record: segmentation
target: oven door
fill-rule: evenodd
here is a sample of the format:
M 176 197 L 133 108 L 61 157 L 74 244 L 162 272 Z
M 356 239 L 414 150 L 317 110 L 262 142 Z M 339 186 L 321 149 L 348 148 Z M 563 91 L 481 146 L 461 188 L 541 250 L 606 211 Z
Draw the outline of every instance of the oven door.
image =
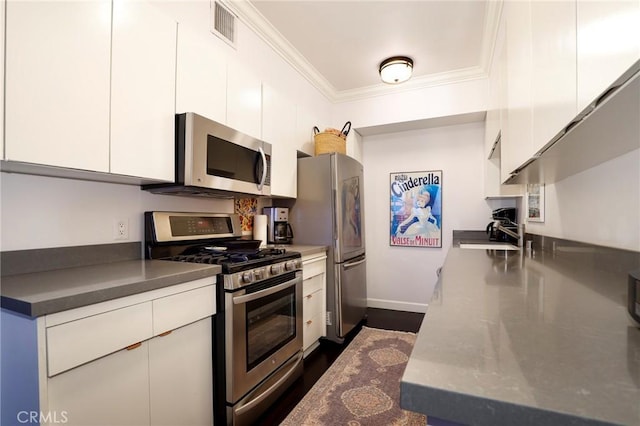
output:
M 226 336 L 226 386 L 227 402 L 233 404 L 267 378 L 293 356 L 302 350 L 302 271 L 294 271 L 256 284 L 233 293 L 229 292 L 225 294 Z
M 185 185 L 196 186 L 228 191 L 262 195 L 270 195 L 270 167 L 271 145 L 258 139 L 248 136 L 228 127 L 193 113 L 178 114 L 178 129 L 184 129 L 184 154 L 185 164 L 184 175 Z

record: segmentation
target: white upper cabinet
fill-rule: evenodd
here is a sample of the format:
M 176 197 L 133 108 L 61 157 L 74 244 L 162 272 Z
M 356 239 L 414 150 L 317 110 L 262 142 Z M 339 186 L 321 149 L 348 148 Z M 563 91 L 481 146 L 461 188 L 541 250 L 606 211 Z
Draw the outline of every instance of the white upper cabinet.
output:
M 488 158 L 501 130 L 501 122 L 500 111 L 503 91 L 506 81 L 501 74 L 502 71 L 500 66 L 504 56 L 504 18 L 499 27 L 497 34 L 487 85 L 488 94 L 487 99 L 487 112 L 485 122 L 485 158 Z
M 531 6 L 529 2 L 510 1 L 504 3 L 506 37 L 507 83 L 507 124 L 502 130 L 502 138 L 501 165 L 503 177 L 516 169 L 530 158 L 532 151 L 532 116 L 531 111 L 532 97 L 531 76 L 532 72 L 531 25 Z
M 262 86 L 260 78 L 253 74 L 242 65 L 234 61 L 230 61 L 228 65 L 227 78 L 227 126 L 254 137 L 261 139 L 261 128 Z
M 200 37 L 179 25 L 178 40 L 176 107 L 176 113 L 194 112 L 217 122 L 226 123 L 226 108 L 227 68 L 226 59 L 220 54 L 216 50 L 212 40 Z
M 118 0 L 113 3 L 112 85 L 111 112 L 111 173 L 170 181 L 174 179 L 174 151 L 175 137 L 174 133 L 177 23 L 159 12 L 150 3 Z
M 564 1 L 531 1 L 532 33 L 532 96 L 533 136 L 532 155 L 553 139 L 576 115 L 576 25 L 575 21 L 576 9 L 576 2 Z
M 522 185 L 501 185 L 501 150 L 503 143 L 500 138 L 508 133 L 503 131 L 507 125 L 506 70 L 505 20 L 503 15 L 498 29 L 488 83 L 488 107 L 485 125 L 484 193 L 486 198 L 495 198 L 521 196 L 523 190 Z
M 295 105 L 272 88 L 265 84 L 263 88 L 262 121 L 262 139 L 272 145 L 271 164 L 271 196 L 296 198 L 297 192 L 297 153 L 295 141 L 296 110 Z
M 6 152 L 5 159 L 9 160 L 104 172 L 109 172 L 109 122 L 111 7 L 111 1 L 43 2 L 11 1 L 6 3 L 6 37 L 5 124 Z
M 174 177 L 174 131 L 176 52 L 176 22 L 160 14 L 150 3 L 135 1 L 98 1 L 8 2 L 6 6 L 6 57 L 5 107 L 6 151 L 5 160 L 89 171 L 103 172 L 151 180 L 171 181 Z
M 640 1 L 636 0 L 617 1 L 611 0 L 578 0 L 577 5 L 577 73 L 578 101 L 577 110 L 581 111 L 594 101 L 619 77 L 633 64 L 640 59 Z

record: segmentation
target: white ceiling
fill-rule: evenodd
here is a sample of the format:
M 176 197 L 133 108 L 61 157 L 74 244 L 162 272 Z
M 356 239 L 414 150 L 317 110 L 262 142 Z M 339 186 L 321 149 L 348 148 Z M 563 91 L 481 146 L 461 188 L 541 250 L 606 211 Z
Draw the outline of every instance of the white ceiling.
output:
M 388 92 L 485 77 L 495 37 L 501 2 L 492 0 L 425 0 L 401 1 L 357 0 L 353 1 L 337 0 L 252 0 L 234 2 L 233 7 L 243 21 L 258 33 L 332 101 L 356 99 Z M 389 56 L 410 56 L 414 61 L 414 76 L 409 82 L 399 85 L 388 85 L 380 82 L 378 72 L 379 63 Z

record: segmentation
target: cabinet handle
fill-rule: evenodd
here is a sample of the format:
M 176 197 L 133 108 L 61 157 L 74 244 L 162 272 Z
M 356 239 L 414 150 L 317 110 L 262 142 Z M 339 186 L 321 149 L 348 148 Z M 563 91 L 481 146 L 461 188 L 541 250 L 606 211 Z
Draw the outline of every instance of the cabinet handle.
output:
M 309 299 L 313 297 L 313 296 L 314 295 L 310 294 L 305 297 L 308 299 Z
M 132 350 L 139 348 L 142 344 L 142 342 L 137 342 L 139 343 L 136 343 L 126 347 L 125 349 L 129 351 Z
M 158 335 L 159 337 L 163 337 L 168 335 L 172 333 L 172 330 L 168 331 L 167 331 Z
M 307 322 L 307 326 L 308 325 L 312 324 L 313 321 L 312 320 L 308 320 Z

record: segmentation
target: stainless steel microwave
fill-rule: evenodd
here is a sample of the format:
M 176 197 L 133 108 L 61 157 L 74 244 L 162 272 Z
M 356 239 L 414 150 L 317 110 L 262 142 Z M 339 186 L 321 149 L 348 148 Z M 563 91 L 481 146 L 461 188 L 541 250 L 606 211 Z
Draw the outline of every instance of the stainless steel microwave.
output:
M 228 197 L 230 198 L 237 194 L 245 194 L 268 197 L 271 193 L 270 179 L 271 169 L 271 145 L 265 142 L 194 113 L 190 112 L 176 115 L 176 163 L 174 183 L 145 185 L 143 189 L 156 193 L 179 195 Z

